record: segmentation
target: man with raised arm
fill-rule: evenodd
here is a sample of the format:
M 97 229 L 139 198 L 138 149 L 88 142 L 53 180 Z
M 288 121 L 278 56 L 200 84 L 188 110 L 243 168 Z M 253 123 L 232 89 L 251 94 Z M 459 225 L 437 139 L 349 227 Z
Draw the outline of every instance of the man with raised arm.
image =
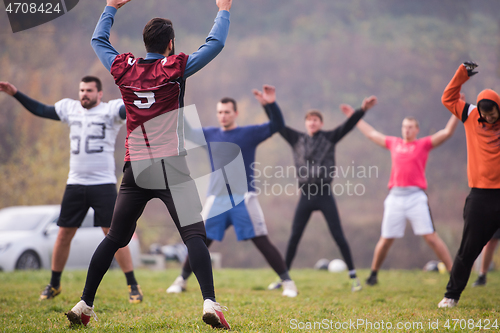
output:
M 255 190 L 253 167 L 257 146 L 283 128 L 284 123 L 280 108 L 276 102 L 275 86 L 263 85 L 263 91 L 254 90 L 254 95 L 261 104 L 271 121 L 258 125 L 238 126 L 236 121 L 239 114 L 236 101 L 230 97 L 222 98 L 217 105 L 217 117 L 221 127 L 208 127 L 202 128 L 205 139 L 209 143 L 212 156 L 225 148 L 217 149 L 217 143 L 232 143 L 240 147 L 246 174 L 246 190 L 241 196 L 243 200 L 239 204 L 234 194 L 228 196 L 236 203 L 232 208 L 219 214 L 221 203 L 225 202 L 228 195 L 224 193 L 218 193 L 213 186 L 209 187 L 207 202 L 204 208 L 208 217 L 205 223 L 207 234 L 207 246 L 211 245 L 214 240 L 219 241 L 223 239 L 226 229 L 232 225 L 236 234 L 238 241 L 251 240 L 278 276 L 283 285 L 283 296 L 292 297 L 297 297 L 297 289 L 294 282 L 290 277 L 282 256 L 269 239 L 265 220 Z M 189 263 L 186 259 L 181 274 L 167 290 L 167 293 L 180 293 L 186 289 L 187 280 L 192 271 Z M 230 163 L 230 159 L 212 158 L 215 171 Z M 212 173 L 211 184 L 215 183 L 217 179 Z
M 435 231 L 428 204 L 428 199 L 426 194 L 427 182 L 425 175 L 425 168 L 429 152 L 446 141 L 454 132 L 458 122 L 457 118 L 452 115 L 445 128 L 432 135 L 417 139 L 419 131 L 419 123 L 414 117 L 406 117 L 402 122 L 402 138 L 387 136 L 377 131 L 363 119 L 356 126 L 365 136 L 376 144 L 391 151 L 392 164 L 391 174 L 388 186 L 389 194 L 384 202 L 384 212 L 381 230 L 381 236 L 375 248 L 371 269 L 371 274 L 366 281 L 367 285 L 374 285 L 378 283 L 377 274 L 391 246 L 396 238 L 403 238 L 407 219 L 410 221 L 415 235 L 421 235 L 438 257 L 445 265 L 447 270 L 451 271 L 452 261 L 448 249 L 443 241 Z M 344 104 L 340 107 L 347 117 L 354 111 L 349 105 Z
M 68 124 L 70 131 L 71 148 L 70 153 L 70 169 L 66 187 L 61 205 L 61 211 L 57 224 L 59 228 L 52 254 L 50 282 L 42 292 L 39 300 L 50 300 L 60 294 L 62 289 L 60 282 L 62 273 L 69 257 L 71 242 L 75 234 L 82 223 L 90 207 L 94 209 L 94 226 L 100 226 L 105 234 L 108 234 L 117 194 L 116 185 L 114 150 L 116 137 L 120 128 L 125 122 L 126 115 L 124 105 L 121 99 L 112 100 L 107 103 L 101 101 L 103 94 L 101 81 L 98 77 L 86 76 L 81 81 L 79 87 L 79 101 L 67 98 L 58 102 L 53 106 L 43 104 L 25 95 L 9 82 L 0 82 L 0 90 L 14 97 L 29 111 L 35 115 L 43 118 L 55 120 Z M 134 275 L 132 260 L 128 246 L 117 251 L 115 256 L 126 277 L 129 288 L 129 302 L 138 303 L 142 301 L 142 293 Z
M 486 89 L 480 92 L 477 98 L 477 105 L 470 104 L 459 97 L 462 85 L 468 81 L 471 76 L 477 74 L 476 68 L 477 64 L 470 62 L 466 62 L 460 65 L 454 76 L 445 89 L 442 98 L 443 105 L 464 123 L 467 145 L 467 171 L 469 183 L 471 190 L 466 200 L 463 213 L 464 221 L 463 235 L 459 249 L 454 261 L 444 297 L 438 304 L 438 308 L 451 308 L 457 305 L 461 295 L 467 284 L 474 262 L 481 252 L 483 248 L 491 239 L 500 226 L 500 113 L 499 109 L 500 97 L 496 92 L 490 89 Z
M 177 172 L 186 178 L 190 178 L 184 159 L 186 153 L 183 137 L 183 116 L 182 112 L 185 80 L 209 63 L 224 47 L 229 28 L 229 11 L 233 0 L 216 0 L 219 10 L 213 27 L 204 45 L 191 55 L 174 53 L 174 29 L 170 20 L 155 17 L 147 23 L 143 31 L 143 38 L 147 53 L 146 58 L 137 58 L 130 53 L 119 54 L 109 42 L 110 31 L 117 10 L 131 0 L 107 0 L 107 5 L 97 25 L 92 38 L 92 46 L 102 63 L 111 73 L 122 94 L 127 114 L 127 128 L 126 151 L 123 180 L 120 186 L 109 233 L 96 250 L 91 261 L 81 301 L 66 314 L 73 324 L 87 324 L 93 313 L 93 303 L 97 289 L 110 264 L 115 252 L 128 243 L 135 229 L 137 221 L 149 200 L 159 198 L 166 206 L 188 250 L 189 259 L 200 286 L 203 298 L 203 320 L 214 328 L 231 329 L 223 315 L 221 305 L 216 302 L 210 256 L 206 244 L 206 235 L 201 213 L 199 198 L 185 197 L 190 206 L 186 208 L 197 218 L 196 222 L 182 223 L 179 202 L 175 202 L 171 181 L 168 177 L 170 172 Z
M 286 126 L 280 132 L 281 136 L 285 139 L 292 148 L 294 161 L 297 172 L 298 182 L 301 193 L 295 212 L 293 220 L 285 258 L 286 267 L 290 270 L 301 238 L 312 213 L 319 210 L 323 213 L 331 235 L 339 248 L 348 268 L 351 287 L 351 291 L 356 292 L 362 289 L 361 285 L 357 276 L 349 245 L 344 235 L 331 184 L 334 178 L 335 158 L 335 149 L 340 140 L 351 131 L 359 120 L 363 117 L 366 112 L 376 104 L 376 100 L 373 96 L 364 99 L 361 108 L 352 114 L 349 119 L 332 130 L 323 130 L 323 114 L 317 110 L 309 110 L 305 116 L 305 124 L 306 132 L 301 132 Z M 280 281 L 269 284 L 268 290 L 282 287 Z

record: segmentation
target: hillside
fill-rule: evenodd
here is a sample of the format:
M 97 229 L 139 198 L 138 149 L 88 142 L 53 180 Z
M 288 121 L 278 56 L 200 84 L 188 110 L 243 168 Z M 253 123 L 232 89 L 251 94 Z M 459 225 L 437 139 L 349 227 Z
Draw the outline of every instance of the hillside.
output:
M 325 115 L 325 128 L 333 128 L 344 119 L 337 105 L 347 103 L 357 107 L 365 96 L 376 95 L 380 102 L 364 119 L 387 135 L 399 136 L 402 118 L 410 114 L 420 119 L 421 136 L 429 135 L 444 127 L 450 115 L 440 102 L 442 91 L 460 63 L 470 59 L 478 63 L 480 73 L 463 87 L 468 100 L 474 102 L 478 92 L 487 87 L 500 91 L 500 48 L 498 11 L 500 4 L 497 0 L 457 1 L 408 0 L 338 1 L 259 0 L 247 1 L 235 0 L 231 14 L 231 28 L 225 49 L 212 63 L 187 81 L 186 105 L 195 104 L 204 125 L 216 125 L 215 104 L 221 97 L 231 96 L 238 100 L 240 107 L 239 125 L 264 122 L 267 118 L 251 94 L 251 90 L 269 82 L 277 87 L 278 99 L 288 125 L 303 130 L 303 115 L 308 108 L 321 109 Z M 90 37 L 106 1 L 86 0 L 65 15 L 49 23 L 26 31 L 12 34 L 5 11 L 0 13 L 0 80 L 10 81 L 26 94 L 47 104 L 52 104 L 65 97 L 77 98 L 77 83 L 86 74 L 98 75 L 104 82 L 105 100 L 119 97 L 118 90 L 90 47 Z M 9 96 L 0 93 L 0 176 L 2 180 L 0 207 L 25 204 L 60 204 L 68 170 L 68 130 L 59 123 L 35 118 Z M 367 177 L 351 176 L 334 180 L 343 187 L 349 181 L 364 190 L 362 195 L 338 195 L 337 200 L 346 234 L 358 267 L 368 267 L 378 237 L 390 167 L 390 154 L 368 141 L 355 129 L 337 147 L 337 163 L 344 168 L 372 168 L 373 173 Z M 110 40 L 118 51 L 144 56 L 141 32 L 146 22 L 155 15 L 171 18 L 176 29 L 176 50 L 191 54 L 204 42 L 217 11 L 214 1 L 156 1 L 136 0 L 119 10 Z M 462 225 L 462 208 L 467 192 L 465 135 L 461 123 L 453 137 L 429 156 L 427 172 L 429 187 L 428 191 L 434 222 L 453 254 L 458 247 Z M 297 197 L 275 192 L 259 196 L 272 239 L 284 253 Z M 295 263 L 296 267 L 310 267 L 321 257 L 332 258 L 340 256 L 321 216 L 315 213 L 303 238 Z M 139 224 L 139 233 L 145 250 L 152 242 L 169 243 L 180 241 L 161 204 L 155 202 L 150 204 Z M 420 267 L 434 256 L 424 243 L 407 229 L 407 236 L 396 243 L 384 266 L 401 268 Z M 226 242 L 214 245 L 213 250 L 223 253 L 223 264 L 232 267 L 263 266 L 264 262 L 250 243 L 236 244 L 234 234 L 229 230 Z M 258 149 L 257 159 L 260 169 L 271 165 L 273 171 L 292 165 L 291 149 L 277 134 Z M 295 182 L 294 176 L 282 177 L 273 172 L 273 177 L 259 179 L 279 188 Z M 117 139 L 117 175 L 121 175 L 124 132 Z

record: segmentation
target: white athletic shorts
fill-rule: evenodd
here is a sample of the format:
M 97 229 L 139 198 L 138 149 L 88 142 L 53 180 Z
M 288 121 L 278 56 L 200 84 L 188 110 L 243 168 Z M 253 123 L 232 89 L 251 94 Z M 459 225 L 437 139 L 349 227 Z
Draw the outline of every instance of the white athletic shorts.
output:
M 387 238 L 403 238 L 406 226 L 406 220 L 408 220 L 412 226 L 415 235 L 424 235 L 431 234 L 435 231 L 432 220 L 428 203 L 428 199 L 426 194 L 422 189 L 415 187 L 400 187 L 396 188 L 392 188 L 384 203 L 384 212 L 381 230 L 382 237 Z

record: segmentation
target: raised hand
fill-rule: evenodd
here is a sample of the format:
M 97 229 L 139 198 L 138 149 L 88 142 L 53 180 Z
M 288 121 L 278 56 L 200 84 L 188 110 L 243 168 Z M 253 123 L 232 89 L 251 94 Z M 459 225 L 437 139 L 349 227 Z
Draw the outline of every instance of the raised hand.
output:
M 377 104 L 377 97 L 372 95 L 373 96 L 367 97 L 365 98 L 362 103 L 362 107 L 361 107 L 364 112 L 368 111 L 371 108 Z
M 18 90 L 17 89 L 15 86 L 8 82 L 0 82 L 0 91 L 2 91 L 12 96 L 17 93 Z
M 341 110 L 344 114 L 348 118 L 352 116 L 352 115 L 355 111 L 353 107 L 347 104 L 341 104 L 340 107 Z
M 466 61 L 468 62 L 464 62 L 463 64 L 465 67 L 467 71 L 469 77 L 470 77 L 478 73 L 478 71 L 475 71 L 473 70 L 479 66 L 475 63 L 471 61 Z
M 107 0 L 107 6 L 110 6 L 115 8 L 118 9 L 120 8 L 130 1 L 132 0 Z
M 229 11 L 231 7 L 232 3 L 232 0 L 216 0 L 216 3 L 219 9 L 219 11 L 224 10 Z
M 276 90 L 274 86 L 268 85 L 263 85 L 263 92 L 260 91 L 256 89 L 253 89 L 252 91 L 256 99 L 263 105 L 274 103 L 276 100 Z

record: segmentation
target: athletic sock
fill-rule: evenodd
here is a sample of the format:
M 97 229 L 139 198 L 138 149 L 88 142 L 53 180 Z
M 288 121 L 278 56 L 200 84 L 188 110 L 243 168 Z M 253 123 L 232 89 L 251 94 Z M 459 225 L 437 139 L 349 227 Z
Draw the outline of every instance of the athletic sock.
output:
M 135 278 L 134 272 L 133 270 L 124 274 L 126 275 L 125 276 L 127 281 L 127 285 L 136 285 L 138 284 Z
M 290 276 L 288 271 L 285 272 L 281 274 L 279 274 L 279 276 L 282 281 L 291 280 Z
M 60 281 L 62 273 L 63 272 L 59 272 L 53 271 L 52 272 L 50 283 L 51 286 L 56 289 L 60 286 Z
M 350 278 L 353 279 L 357 277 L 356 270 L 350 270 L 349 273 Z
M 185 244 L 187 246 L 190 265 L 199 283 L 202 294 L 204 300 L 209 299 L 215 302 L 215 293 L 214 288 L 212 268 L 210 255 L 207 246 L 201 237 L 194 237 L 186 241 Z
M 377 277 L 377 275 L 378 271 L 376 270 L 372 270 L 370 276 L 371 277 Z

